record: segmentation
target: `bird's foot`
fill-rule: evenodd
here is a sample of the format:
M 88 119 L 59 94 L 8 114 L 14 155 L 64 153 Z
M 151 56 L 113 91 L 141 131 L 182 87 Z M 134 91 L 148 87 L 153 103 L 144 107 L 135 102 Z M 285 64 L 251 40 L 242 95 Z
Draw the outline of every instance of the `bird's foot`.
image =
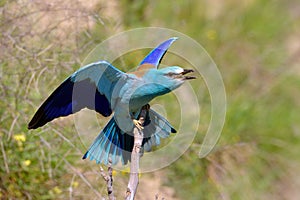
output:
M 136 128 L 137 127 L 140 131 L 144 129 L 143 124 L 144 124 L 145 116 L 143 117 L 139 116 L 139 120 L 138 120 L 133 117 L 132 118 L 133 122 Z M 150 105 L 148 104 L 147 104 L 145 105 L 141 108 L 141 112 L 142 110 L 146 110 L 148 113 L 150 109 Z
M 140 131 L 144 129 L 143 125 L 142 124 L 139 120 L 133 119 L 133 122 L 134 124 Z
M 145 110 L 148 111 L 150 110 L 150 105 L 148 104 L 145 105 L 141 108 Z

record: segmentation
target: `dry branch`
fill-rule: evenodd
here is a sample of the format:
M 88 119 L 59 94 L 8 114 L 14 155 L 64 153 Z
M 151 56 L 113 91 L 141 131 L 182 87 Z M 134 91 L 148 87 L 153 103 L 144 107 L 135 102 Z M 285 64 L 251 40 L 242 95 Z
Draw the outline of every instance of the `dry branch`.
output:
M 112 167 L 112 163 L 111 159 L 109 159 L 108 174 L 105 173 L 102 167 L 100 167 L 101 174 L 105 181 L 106 181 L 107 187 L 107 191 L 109 199 L 110 200 L 116 200 L 116 197 L 114 196 L 113 189 L 113 182 L 112 171 L 113 171 Z
M 142 143 L 143 141 L 144 135 L 143 130 L 139 130 L 136 126 L 133 131 L 134 135 L 134 144 L 131 155 L 130 172 L 130 176 L 129 180 L 125 199 L 128 200 L 133 200 L 135 196 L 137 189 L 139 181 L 139 175 L 138 177 L 139 169 L 139 161 L 141 154 Z M 147 111 L 148 109 L 149 111 L 149 105 L 147 105 L 142 108 L 139 119 L 140 124 L 144 124 L 145 119 Z

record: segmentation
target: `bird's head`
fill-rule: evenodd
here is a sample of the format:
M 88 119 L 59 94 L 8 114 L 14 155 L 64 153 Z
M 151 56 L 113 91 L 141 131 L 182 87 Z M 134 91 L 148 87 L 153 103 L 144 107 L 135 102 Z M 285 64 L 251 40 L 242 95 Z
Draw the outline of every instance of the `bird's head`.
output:
M 192 69 L 184 69 L 180 67 L 176 66 L 172 66 L 170 67 L 162 68 L 157 70 L 160 71 L 164 77 L 165 77 L 172 80 L 183 81 L 187 80 L 196 79 L 196 77 L 194 76 L 187 76 L 188 73 L 194 72 L 194 70 Z
M 152 81 L 156 83 L 165 85 L 167 87 L 171 90 L 173 90 L 177 88 L 185 82 L 183 81 L 195 79 L 197 77 L 186 75 L 192 72 L 194 72 L 194 70 L 190 69 L 184 69 L 180 67 L 176 66 L 171 66 L 169 67 L 158 69 L 154 69 L 147 75 L 150 75 L 153 80 Z

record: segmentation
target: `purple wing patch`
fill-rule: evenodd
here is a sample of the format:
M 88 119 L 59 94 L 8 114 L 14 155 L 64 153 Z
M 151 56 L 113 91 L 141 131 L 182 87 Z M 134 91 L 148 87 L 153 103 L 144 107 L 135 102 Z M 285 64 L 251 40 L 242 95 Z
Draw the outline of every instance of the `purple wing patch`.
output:
M 173 37 L 164 42 L 159 45 L 148 54 L 140 64 L 141 65 L 145 64 L 149 64 L 153 65 L 157 68 L 168 49 L 174 41 L 178 39 L 177 37 Z
M 104 116 L 109 116 L 112 112 L 110 104 L 105 96 L 99 93 L 97 89 L 95 84 L 90 82 L 88 79 L 75 83 L 69 78 L 63 82 L 48 98 L 41 106 L 36 113 L 28 125 L 28 129 L 35 129 L 42 126 L 48 122 L 56 118 L 69 115 L 79 111 L 84 108 L 88 108 L 96 111 Z

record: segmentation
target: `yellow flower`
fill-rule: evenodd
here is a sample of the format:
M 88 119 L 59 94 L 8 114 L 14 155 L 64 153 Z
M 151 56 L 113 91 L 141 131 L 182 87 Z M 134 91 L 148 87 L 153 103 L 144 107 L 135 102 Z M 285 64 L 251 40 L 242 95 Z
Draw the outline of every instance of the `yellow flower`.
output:
M 17 141 L 18 142 L 25 142 L 26 140 L 26 136 L 23 134 L 17 134 L 13 136 L 13 139 Z
M 125 168 L 121 171 L 122 176 L 123 175 L 125 175 L 129 173 L 130 172 L 130 168 L 128 167 L 127 167 Z
M 130 169 L 131 168 L 128 167 L 124 168 L 121 172 L 122 175 L 125 175 L 130 173 Z M 139 172 L 138 176 L 140 179 L 141 176 L 140 169 Z
M 115 170 L 112 171 L 112 176 L 116 176 L 117 175 L 117 171 Z
M 53 193 L 60 194 L 62 193 L 62 190 L 57 186 L 55 186 L 52 190 L 55 192 Z
M 211 40 L 215 40 L 217 37 L 217 32 L 215 30 L 209 29 L 211 30 L 206 31 L 206 34 L 207 38 Z
M 71 185 L 73 185 L 71 186 L 75 188 L 78 187 L 79 183 L 77 181 L 73 181 Z
M 26 160 L 24 161 L 23 162 L 24 167 L 25 166 L 29 166 L 31 164 L 31 160 Z

